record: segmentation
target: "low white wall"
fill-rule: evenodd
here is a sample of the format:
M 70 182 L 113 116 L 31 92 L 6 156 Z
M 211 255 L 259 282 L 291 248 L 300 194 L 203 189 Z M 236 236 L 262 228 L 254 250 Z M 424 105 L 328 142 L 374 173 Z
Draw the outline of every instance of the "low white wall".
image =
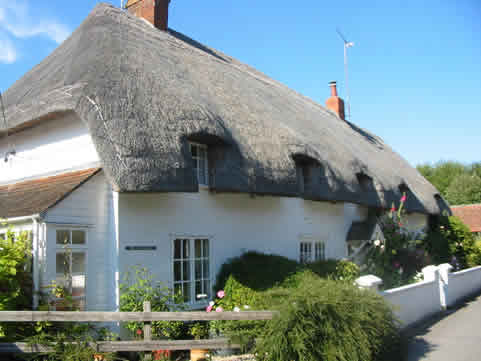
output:
M 436 313 L 440 312 L 441 308 L 439 289 L 439 282 L 437 278 L 433 281 L 425 281 L 414 284 L 388 290 L 381 293 L 387 301 L 389 301 L 394 307 L 395 314 L 402 322 L 402 327 L 405 328 L 415 323 Z
M 481 291 L 481 266 L 476 267 L 449 274 L 449 278 L 447 290 L 447 305 L 450 306 L 454 305 L 457 302 L 476 292 Z

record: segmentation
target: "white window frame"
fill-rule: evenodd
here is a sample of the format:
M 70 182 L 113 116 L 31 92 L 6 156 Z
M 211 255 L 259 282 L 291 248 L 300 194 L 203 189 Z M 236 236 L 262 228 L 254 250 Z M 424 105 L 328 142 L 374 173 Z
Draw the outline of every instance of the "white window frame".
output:
M 58 244 L 57 241 L 57 231 L 70 231 L 70 244 L 68 244 L 68 249 L 69 247 L 71 253 L 79 253 L 81 252 L 85 254 L 84 263 L 85 261 L 85 273 L 84 271 L 85 281 L 84 296 L 72 296 L 72 300 L 83 300 L 83 310 L 87 310 L 87 306 L 88 294 L 87 296 L 88 274 L 88 228 L 85 226 L 74 227 L 72 226 L 58 226 L 54 228 L 55 234 L 55 256 L 62 253 L 65 254 L 66 245 Z M 85 244 L 72 244 L 72 231 L 83 231 L 85 235 Z M 71 279 L 69 281 L 70 293 L 72 293 L 73 284 L 72 283 L 72 278 L 76 275 L 72 273 L 72 259 L 70 259 L 69 271 Z M 54 267 L 55 271 L 55 281 L 57 278 L 57 257 L 55 257 L 55 263 Z M 56 300 L 61 300 L 61 298 L 57 298 Z
M 209 182 L 209 176 L 208 169 L 209 171 L 208 162 L 208 146 L 204 144 L 193 142 L 189 142 L 189 150 L 192 158 L 195 163 L 197 171 L 196 173 L 197 179 L 199 186 L 202 186 L 207 187 Z M 200 174 L 199 159 L 203 159 L 204 161 L 204 165 L 205 183 L 201 183 L 200 180 Z M 192 156 L 192 150 L 193 146 L 197 148 L 197 156 Z M 200 148 L 203 152 L 204 150 L 205 158 L 200 157 L 199 152 Z
M 298 247 L 299 254 L 298 258 L 301 263 L 310 263 L 326 259 L 326 242 L 317 237 L 311 237 L 301 236 L 299 240 L 299 249 Z
M 172 234 L 170 238 L 171 252 L 171 285 L 173 290 L 175 290 L 175 285 L 179 283 L 190 283 L 189 291 L 190 293 L 190 302 L 185 302 L 188 304 L 195 307 L 197 306 L 201 307 L 208 303 L 213 296 L 213 271 L 212 267 L 213 263 L 212 246 L 213 240 L 213 236 L 203 235 L 179 234 Z M 197 299 L 195 289 L 197 279 L 195 277 L 195 261 L 204 259 L 205 257 L 200 258 L 202 259 L 195 258 L 195 239 L 208 239 L 208 249 L 209 255 L 208 259 L 209 269 L 209 274 L 208 278 L 202 278 L 201 281 L 208 281 L 210 289 L 207 293 L 207 297 L 203 299 Z M 189 260 L 190 277 L 189 281 L 176 281 L 174 271 L 174 262 L 181 260 Z M 189 239 L 189 249 L 191 257 L 183 259 L 182 254 L 180 259 L 175 259 L 175 239 Z M 181 270 L 183 273 L 183 269 L 181 266 Z

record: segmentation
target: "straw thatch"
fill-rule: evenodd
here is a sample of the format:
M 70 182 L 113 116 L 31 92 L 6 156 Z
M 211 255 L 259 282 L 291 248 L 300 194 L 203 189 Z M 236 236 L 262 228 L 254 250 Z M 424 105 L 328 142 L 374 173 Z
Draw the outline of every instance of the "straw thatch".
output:
M 122 191 L 196 192 L 198 188 L 192 169 L 188 140 L 195 140 L 209 145 L 210 188 L 218 192 L 242 192 L 288 196 L 301 196 L 313 200 L 346 201 L 376 207 L 388 207 L 401 197 L 400 184 L 409 188 L 407 210 L 435 214 L 448 207 L 441 198 L 436 199 L 437 190 L 378 137 L 350 123 L 342 121 L 320 105 L 228 56 L 198 43 L 175 31 L 162 32 L 146 22 L 110 5 L 99 4 L 75 32 L 48 57 L 12 86 L 5 94 L 9 127 L 21 127 L 61 112 L 75 111 L 89 129 L 106 173 L 115 189 Z M 312 183 L 301 193 L 296 171 L 308 166 Z M 360 173 L 372 180 L 372 184 L 361 186 L 358 179 Z

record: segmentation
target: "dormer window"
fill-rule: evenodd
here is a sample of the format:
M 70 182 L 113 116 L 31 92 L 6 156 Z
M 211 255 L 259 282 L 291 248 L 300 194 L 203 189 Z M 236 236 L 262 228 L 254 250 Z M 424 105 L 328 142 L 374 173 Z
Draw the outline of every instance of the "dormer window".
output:
M 366 191 L 372 188 L 373 183 L 373 179 L 371 177 L 364 173 L 361 172 L 356 174 L 357 180 L 361 187 L 361 189 Z
M 297 153 L 292 156 L 293 160 L 294 160 L 296 165 L 297 181 L 299 188 L 299 192 L 305 196 L 311 193 L 315 189 L 318 184 L 319 180 L 316 179 L 317 175 L 320 174 L 319 166 L 319 162 L 315 159 L 304 154 Z
M 208 186 L 208 149 L 206 145 L 197 143 L 190 143 L 190 150 L 193 161 L 193 169 L 194 175 L 197 179 L 199 185 Z
M 401 183 L 403 184 L 400 184 L 398 188 L 401 194 L 403 195 L 407 195 L 409 192 L 409 188 L 405 183 Z

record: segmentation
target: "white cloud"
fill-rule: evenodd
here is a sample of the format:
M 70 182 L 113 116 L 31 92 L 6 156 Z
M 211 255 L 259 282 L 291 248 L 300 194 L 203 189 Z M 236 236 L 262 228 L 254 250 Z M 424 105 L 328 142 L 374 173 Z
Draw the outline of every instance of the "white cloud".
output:
M 9 64 L 14 63 L 17 59 L 17 52 L 14 46 L 10 40 L 9 39 L 0 37 L 0 62 L 3 63 Z M 1 13 L 0 11 L 0 15 L 1 17 Z
M 17 38 L 26 38 L 38 36 L 44 36 L 58 43 L 60 43 L 71 34 L 69 28 L 55 20 L 47 18 L 44 18 L 40 15 L 32 15 L 27 2 L 20 0 L 13 1 L 5 0 L 0 0 L 0 28 L 2 28 Z

